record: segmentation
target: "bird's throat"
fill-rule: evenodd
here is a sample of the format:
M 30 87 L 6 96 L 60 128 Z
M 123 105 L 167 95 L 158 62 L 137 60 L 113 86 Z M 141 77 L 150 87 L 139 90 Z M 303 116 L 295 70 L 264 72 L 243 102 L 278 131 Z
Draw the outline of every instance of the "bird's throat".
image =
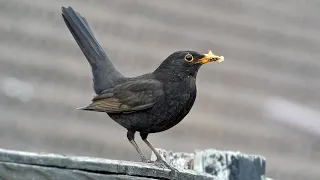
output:
M 188 79 L 193 78 L 195 79 L 199 70 L 200 66 L 196 66 L 185 68 L 187 67 L 175 66 L 176 67 L 170 66 L 160 66 L 160 67 L 156 69 L 153 73 L 156 77 L 158 79 L 164 81 L 178 82 L 185 81 Z

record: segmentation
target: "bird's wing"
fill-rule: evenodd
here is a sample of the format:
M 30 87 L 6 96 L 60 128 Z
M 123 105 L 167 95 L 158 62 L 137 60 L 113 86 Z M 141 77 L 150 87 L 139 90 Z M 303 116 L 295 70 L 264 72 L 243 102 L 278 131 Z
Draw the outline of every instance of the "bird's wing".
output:
M 164 95 L 162 83 L 154 79 L 150 79 L 146 80 L 137 80 L 129 81 L 122 83 L 118 85 L 113 88 L 105 90 L 101 94 L 94 97 L 91 104 L 85 107 L 78 109 L 86 110 L 103 112 L 112 113 L 129 113 L 143 110 L 147 109 L 151 107 Z
M 72 7 L 67 7 L 69 8 L 62 7 L 62 16 L 64 21 L 77 43 L 90 64 L 92 69 L 95 93 L 98 94 L 102 92 L 102 90 L 112 87 L 120 81 L 118 80 L 124 78 L 122 74 L 116 69 L 108 57 L 105 52 L 96 39 L 88 23 L 85 18 L 81 16 L 78 12 L 74 11 Z

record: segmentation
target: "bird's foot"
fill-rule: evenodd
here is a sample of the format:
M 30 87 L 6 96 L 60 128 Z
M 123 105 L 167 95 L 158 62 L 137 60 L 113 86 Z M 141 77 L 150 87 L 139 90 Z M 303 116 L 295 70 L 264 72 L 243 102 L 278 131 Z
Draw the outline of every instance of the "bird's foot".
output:
M 156 161 L 153 162 L 153 164 L 154 164 L 158 167 L 163 168 L 167 168 L 171 170 L 170 173 L 170 174 L 174 174 L 175 175 L 179 172 L 178 169 L 175 168 L 170 165 L 164 160 L 161 158 L 157 158 Z
M 142 157 L 141 160 L 143 163 L 152 163 L 154 162 L 149 159 L 145 157 Z

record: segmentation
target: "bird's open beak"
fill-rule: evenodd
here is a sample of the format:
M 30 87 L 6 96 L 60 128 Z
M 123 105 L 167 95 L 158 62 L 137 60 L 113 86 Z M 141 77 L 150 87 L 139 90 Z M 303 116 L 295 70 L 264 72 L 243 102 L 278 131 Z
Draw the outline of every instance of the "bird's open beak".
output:
M 204 64 L 205 64 L 209 62 L 213 62 L 217 61 L 220 62 L 224 61 L 224 57 L 222 56 L 218 56 L 213 54 L 212 51 L 209 51 L 208 54 L 204 54 L 204 57 L 198 60 L 197 63 Z

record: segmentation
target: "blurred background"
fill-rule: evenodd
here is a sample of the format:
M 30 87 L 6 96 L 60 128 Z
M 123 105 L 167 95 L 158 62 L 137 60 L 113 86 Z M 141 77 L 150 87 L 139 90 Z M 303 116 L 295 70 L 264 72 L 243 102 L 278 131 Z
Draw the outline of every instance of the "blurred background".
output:
M 139 160 L 139 156 L 126 138 L 126 130 L 114 122 L 105 113 L 99 113 L 76 111 L 75 108 L 88 104 L 91 100 L 93 92 L 90 67 L 64 23 L 61 16 L 61 6 L 71 6 L 88 20 L 98 40 L 103 46 L 116 67 L 126 76 L 135 76 L 152 71 L 173 51 L 190 49 L 205 53 L 210 49 L 216 54 L 225 56 L 225 62 L 218 64 L 209 64 L 201 68 L 197 79 L 198 95 L 194 107 L 184 121 L 166 132 L 149 135 L 150 141 L 157 147 L 175 151 L 192 152 L 197 149 L 215 148 L 221 150 L 239 151 L 249 154 L 257 154 L 265 156 L 267 160 L 267 176 L 280 180 L 304 180 L 319 179 L 320 155 L 320 69 L 320 38 L 319 9 L 320 1 L 316 0 L 226 0 L 222 1 L 202 0 L 135 0 L 107 0 L 0 0 L 0 148 L 40 152 L 61 153 L 70 155 L 93 156 L 127 160 Z M 149 156 L 150 150 L 137 138 L 138 143 Z

